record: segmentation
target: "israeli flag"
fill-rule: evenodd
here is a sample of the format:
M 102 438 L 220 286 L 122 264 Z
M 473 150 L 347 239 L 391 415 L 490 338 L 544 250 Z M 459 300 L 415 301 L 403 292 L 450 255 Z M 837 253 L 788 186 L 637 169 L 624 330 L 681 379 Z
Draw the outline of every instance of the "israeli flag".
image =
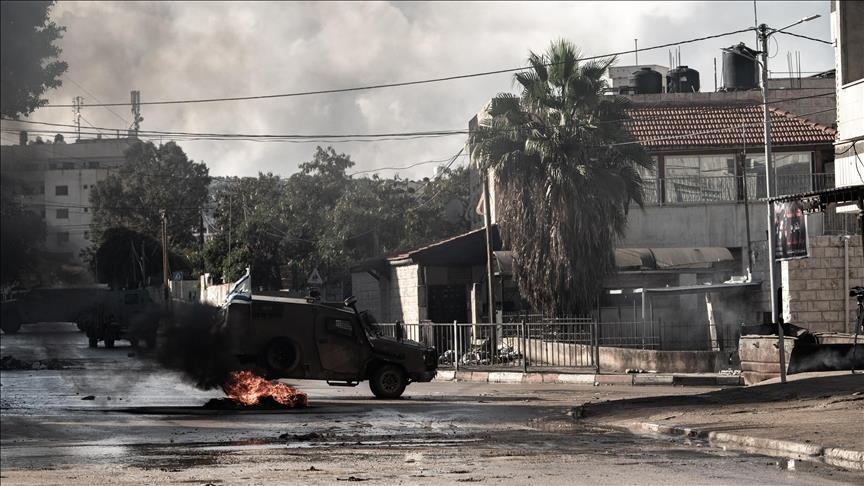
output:
M 246 267 L 246 272 L 232 287 L 225 300 L 225 307 L 235 302 L 242 303 L 251 303 L 251 293 L 252 289 L 250 268 Z

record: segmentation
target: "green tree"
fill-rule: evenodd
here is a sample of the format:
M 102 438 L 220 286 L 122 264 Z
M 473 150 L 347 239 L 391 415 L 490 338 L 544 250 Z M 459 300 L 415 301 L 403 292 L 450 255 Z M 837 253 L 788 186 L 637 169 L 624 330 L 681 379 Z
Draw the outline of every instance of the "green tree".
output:
M 253 177 L 229 179 L 227 186 L 216 195 L 216 221 L 219 231 L 206 245 L 205 256 L 207 270 L 215 275 L 224 275 L 229 282 L 241 277 L 247 266 L 251 267 L 254 286 L 275 289 L 281 288 L 282 267 L 285 263 L 291 237 L 288 233 L 286 220 L 290 220 L 283 195 L 285 191 L 285 181 L 278 176 L 268 173 Z
M 483 170 L 494 169 L 500 230 L 505 243 L 514 252 L 515 278 L 523 297 L 536 308 L 550 314 L 586 313 L 594 308 L 603 278 L 615 272 L 613 247 L 625 231 L 630 202 L 642 204 L 641 180 L 636 166 L 650 167 L 650 159 L 638 144 L 614 144 L 633 141 L 620 122 L 626 118 L 626 99 L 603 95 L 608 85 L 602 77 L 615 59 L 581 61 L 578 50 L 568 41 L 560 40 L 552 43 L 544 55 L 531 53 L 528 59 L 531 69 L 515 74 L 515 84 L 521 87 L 521 97 L 503 93 L 493 100 L 488 116 L 470 136 L 471 151 Z
M 53 43 L 60 38 L 65 28 L 57 25 L 49 19 L 49 11 L 54 2 L 50 1 L 2 1 L 0 5 L 0 22 L 2 22 L 0 49 L 0 112 L 4 116 L 16 118 L 21 115 L 27 115 L 47 102 L 42 96 L 46 90 L 59 87 L 62 83 L 59 77 L 67 70 L 68 64 L 57 59 L 62 50 Z
M 176 252 L 188 254 L 199 250 L 194 234 L 200 226 L 202 208 L 207 198 L 210 179 L 206 165 L 189 160 L 181 148 L 173 141 L 157 147 L 150 142 L 137 142 L 126 151 L 126 163 L 116 172 L 96 184 L 91 194 L 91 202 L 94 208 L 94 217 L 91 227 L 97 247 L 103 243 L 103 235 L 108 229 L 123 227 L 161 242 L 161 210 L 166 210 L 169 248 Z
M 23 185 L 6 174 L 0 174 L 0 222 L 0 259 L 2 263 L 0 270 L 0 285 L 8 285 L 16 281 L 21 283 L 37 278 L 37 264 L 41 255 L 41 245 L 44 235 L 44 225 L 39 215 L 23 208 L 19 196 L 23 196 L 19 190 Z

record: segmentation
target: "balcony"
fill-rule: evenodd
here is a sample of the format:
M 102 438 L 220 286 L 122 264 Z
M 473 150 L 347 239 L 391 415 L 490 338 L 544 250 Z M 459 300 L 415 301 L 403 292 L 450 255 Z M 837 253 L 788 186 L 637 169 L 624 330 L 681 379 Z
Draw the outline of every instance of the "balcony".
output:
M 744 176 L 700 176 L 643 178 L 643 196 L 646 205 L 668 205 L 734 202 L 748 200 L 756 200 L 765 198 L 765 176 L 758 174 L 748 174 Z M 793 194 L 812 191 L 830 189 L 834 187 L 834 173 L 817 173 L 815 174 L 780 174 L 776 175 L 777 194 Z

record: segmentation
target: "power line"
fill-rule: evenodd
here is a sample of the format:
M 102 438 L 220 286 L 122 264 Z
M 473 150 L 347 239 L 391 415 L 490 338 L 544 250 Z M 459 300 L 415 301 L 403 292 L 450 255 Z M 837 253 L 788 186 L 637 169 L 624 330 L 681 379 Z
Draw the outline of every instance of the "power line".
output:
M 435 163 L 444 163 L 449 161 L 453 158 L 446 158 L 448 159 L 432 160 L 420 162 L 405 166 L 395 167 L 382 167 L 359 171 L 353 172 L 345 175 L 350 176 L 361 174 L 381 171 L 388 170 L 399 170 L 408 169 L 419 166 L 424 165 Z M 467 156 L 467 154 L 462 154 L 461 157 Z
M 195 140 L 221 140 L 272 141 L 295 143 L 324 142 L 347 142 L 409 140 L 421 138 L 440 137 L 470 134 L 468 129 L 445 129 L 437 130 L 410 132 L 393 132 L 366 134 L 312 134 L 308 135 L 294 134 L 253 134 L 168 131 L 149 130 L 139 132 L 144 137 L 176 137 L 180 140 L 190 141 Z M 734 110 L 744 106 L 763 106 L 765 102 L 753 100 L 753 102 L 738 103 L 731 105 L 714 107 L 702 105 L 698 109 L 714 111 L 719 109 Z M 836 96 L 834 91 L 809 95 L 771 100 L 767 104 L 775 104 L 793 101 L 830 96 Z M 27 120 L 19 120 L 3 117 L 2 121 L 61 127 L 75 128 L 75 125 Z M 628 119 L 603 120 L 596 123 L 626 122 Z M 107 127 L 92 127 L 97 130 L 114 131 L 119 129 Z M 638 109 L 639 105 L 630 105 L 634 109 Z M 656 115 L 661 118 L 666 115 Z
M 426 84 L 516 72 L 531 68 L 529 65 L 520 67 L 501 69 L 481 72 L 411 81 L 368 85 L 355 87 L 321 90 L 303 91 L 278 94 L 214 98 L 140 102 L 140 105 L 164 105 L 255 100 L 296 97 L 361 91 Z M 660 49 L 753 31 L 753 26 L 745 29 L 735 31 L 689 39 L 660 45 L 640 48 L 638 52 Z M 636 52 L 636 50 L 627 50 L 601 55 L 581 58 L 580 61 L 587 61 L 620 56 Z M 104 103 L 92 104 L 87 106 L 130 106 L 132 103 Z M 46 104 L 41 108 L 67 108 L 75 106 L 67 104 Z M 546 63 L 547 68 L 556 63 Z
M 96 96 L 90 92 L 70 77 L 68 74 L 64 73 L 63 77 L 72 83 L 76 86 L 94 99 L 99 103 L 103 102 Z M 132 124 L 123 117 L 107 106 L 97 105 L 103 107 L 115 116 L 128 125 Z M 90 106 L 98 106 L 96 105 L 87 105 Z
M 787 35 L 817 42 L 833 46 L 832 42 L 821 39 L 810 37 L 803 35 L 789 32 L 785 31 L 776 31 L 773 33 L 778 33 Z

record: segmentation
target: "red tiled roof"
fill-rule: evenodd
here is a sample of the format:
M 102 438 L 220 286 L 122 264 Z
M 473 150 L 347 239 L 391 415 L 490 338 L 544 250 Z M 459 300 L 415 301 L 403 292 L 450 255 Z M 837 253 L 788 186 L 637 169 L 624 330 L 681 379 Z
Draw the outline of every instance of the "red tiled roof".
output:
M 668 149 L 685 150 L 691 148 L 739 148 L 744 142 L 749 147 L 763 145 L 763 112 L 761 104 L 667 104 L 662 106 L 650 105 L 633 105 L 628 110 L 631 120 L 625 121 L 625 126 L 638 141 L 649 151 Z M 785 111 L 771 108 L 773 145 L 780 146 L 822 144 L 832 144 L 835 138 L 836 131 L 831 128 L 812 122 Z M 744 127 L 744 134 L 742 142 L 742 123 Z

